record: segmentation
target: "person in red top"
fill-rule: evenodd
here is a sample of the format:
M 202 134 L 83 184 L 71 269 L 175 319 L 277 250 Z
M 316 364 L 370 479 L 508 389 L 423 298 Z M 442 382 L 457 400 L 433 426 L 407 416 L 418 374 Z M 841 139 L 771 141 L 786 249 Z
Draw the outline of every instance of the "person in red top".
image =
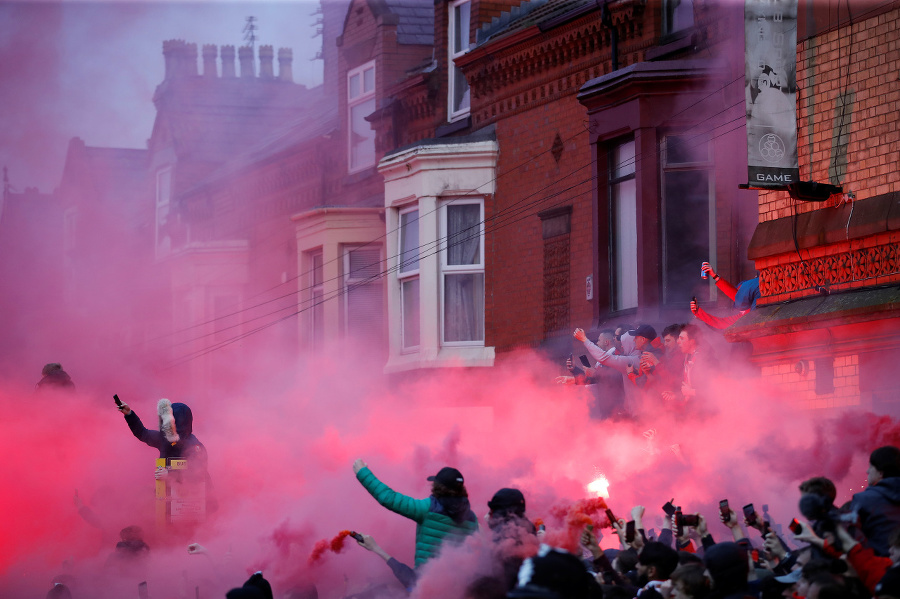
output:
M 713 278 L 718 289 L 733 301 L 736 313 L 727 317 L 717 317 L 703 310 L 695 299 L 691 301 L 690 308 L 695 317 L 712 327 L 718 329 L 723 329 L 733 324 L 748 312 L 756 307 L 756 302 L 760 295 L 758 277 L 743 281 L 736 287 L 716 273 L 708 262 L 703 262 L 701 268 L 702 272 Z

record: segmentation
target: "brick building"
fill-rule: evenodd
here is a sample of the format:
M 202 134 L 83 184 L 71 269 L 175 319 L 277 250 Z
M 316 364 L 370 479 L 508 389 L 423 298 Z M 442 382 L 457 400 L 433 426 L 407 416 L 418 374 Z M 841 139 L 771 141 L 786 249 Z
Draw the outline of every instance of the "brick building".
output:
M 900 3 L 851 2 L 836 9 L 807 3 L 800 5 L 797 54 L 798 97 L 797 108 L 798 150 L 802 179 L 841 187 L 840 193 L 805 199 L 784 191 L 759 192 L 759 224 L 748 250 L 760 274 L 760 308 L 735 324 L 728 332 L 729 339 L 750 341 L 764 377 L 785 389 L 790 397 L 809 409 L 855 405 L 881 412 L 898 410 L 896 362 L 900 359 L 900 319 L 897 310 L 900 297 L 900 131 L 895 113 L 900 94 Z
M 518 347 L 541 347 L 558 356 L 569 353 L 574 326 L 597 327 L 625 320 L 663 325 L 685 320 L 692 295 L 711 305 L 719 300 L 709 282 L 699 281 L 699 263 L 709 258 L 725 276 L 739 280 L 753 273 L 745 252 L 757 220 L 754 192 L 738 191 L 739 169 L 722 158 L 740 151 L 741 140 L 731 121 L 742 114 L 743 86 L 733 80 L 741 61 L 730 27 L 741 29 L 741 10 L 697 3 L 613 2 L 603 9 L 595 3 L 575 0 L 517 2 L 506 6 L 474 0 L 435 4 L 436 60 L 393 88 L 392 111 L 378 129 L 405 145 L 386 156 L 379 169 L 385 174 L 388 244 L 397 256 L 387 279 L 390 352 L 387 371 L 447 365 L 490 366 L 498 355 Z M 606 162 L 616 153 L 631 169 L 613 182 Z M 464 331 L 452 324 L 472 321 Z

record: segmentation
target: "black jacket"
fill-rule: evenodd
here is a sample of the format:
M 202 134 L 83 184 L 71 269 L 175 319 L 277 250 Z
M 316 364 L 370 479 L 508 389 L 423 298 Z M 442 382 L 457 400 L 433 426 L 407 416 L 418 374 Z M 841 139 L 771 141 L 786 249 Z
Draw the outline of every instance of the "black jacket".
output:
M 851 509 L 858 512 L 861 528 L 868 541 L 870 547 L 880 556 L 888 556 L 889 540 L 890 535 L 900 524 L 900 477 L 891 477 L 883 479 L 875 485 L 868 487 L 863 491 L 854 495 L 851 504 Z
M 180 438 L 178 442 L 174 444 L 170 443 L 161 431 L 147 429 L 134 411 L 124 417 L 131 431 L 136 438 L 142 442 L 159 450 L 161 458 L 189 458 L 202 460 L 201 464 L 205 469 L 206 461 L 206 449 L 192 432 L 192 412 L 186 404 L 180 403 L 172 403 L 172 410 L 177 431 Z

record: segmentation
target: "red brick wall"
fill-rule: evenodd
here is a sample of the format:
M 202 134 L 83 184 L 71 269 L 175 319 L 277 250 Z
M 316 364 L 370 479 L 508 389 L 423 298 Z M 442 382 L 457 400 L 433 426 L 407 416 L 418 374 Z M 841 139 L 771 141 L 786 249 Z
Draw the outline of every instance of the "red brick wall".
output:
M 571 215 L 570 316 L 573 326 L 589 327 L 591 323 L 591 304 L 585 298 L 585 277 L 592 274 L 592 257 L 591 158 L 587 131 L 584 126 L 584 107 L 578 103 L 574 93 L 556 102 L 521 112 L 497 123 L 498 142 L 501 149 L 498 165 L 497 193 L 494 201 L 487 204 L 486 271 L 497 275 L 488 277 L 486 293 L 486 344 L 501 350 L 511 346 L 534 345 L 543 340 L 543 243 L 540 220 L 536 213 L 553 207 L 570 205 L 574 208 Z M 558 164 L 550 151 L 558 132 L 564 147 Z
M 799 44 L 797 54 L 798 96 L 798 152 L 802 179 L 843 185 L 844 191 L 855 193 L 857 200 L 900 190 L 900 128 L 896 113 L 900 98 L 900 7 L 890 11 L 811 38 Z M 766 221 L 791 215 L 792 211 L 805 212 L 821 208 L 820 203 L 793 203 L 785 192 L 759 192 L 759 220 Z M 833 169 L 840 118 L 840 98 L 845 89 L 852 94 L 852 104 L 845 107 L 844 117 L 849 125 L 849 142 L 846 153 L 846 174 L 835 173 Z

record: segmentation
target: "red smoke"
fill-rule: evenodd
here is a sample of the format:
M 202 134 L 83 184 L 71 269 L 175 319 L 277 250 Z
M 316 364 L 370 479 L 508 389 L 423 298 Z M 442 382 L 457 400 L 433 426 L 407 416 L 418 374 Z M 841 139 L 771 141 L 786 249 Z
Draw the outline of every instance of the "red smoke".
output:
M 311 565 L 319 561 L 325 552 L 329 550 L 335 553 L 340 553 L 344 546 L 344 539 L 351 534 L 349 530 L 343 530 L 336 536 L 329 541 L 327 540 L 321 540 L 316 543 L 309 557 L 308 562 Z

